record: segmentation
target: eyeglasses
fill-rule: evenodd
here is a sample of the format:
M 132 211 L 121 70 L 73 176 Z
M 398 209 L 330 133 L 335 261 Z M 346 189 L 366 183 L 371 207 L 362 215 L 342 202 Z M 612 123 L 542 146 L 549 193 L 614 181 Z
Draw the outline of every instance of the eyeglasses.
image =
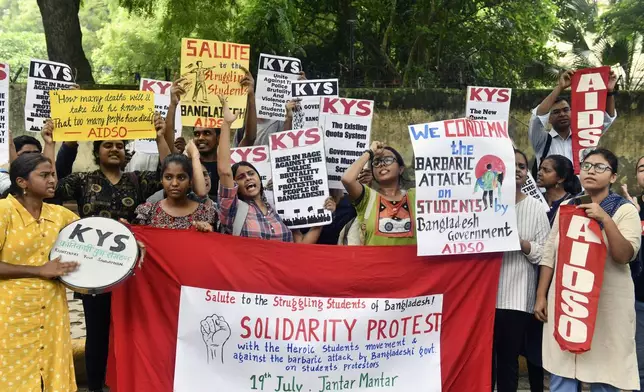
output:
M 374 167 L 389 166 L 395 162 L 396 162 L 396 158 L 395 157 L 387 156 L 389 157 L 379 158 L 375 158 L 372 162 L 372 166 Z
M 595 172 L 598 173 L 603 173 L 609 170 L 612 172 L 612 168 L 608 165 L 602 163 L 598 163 L 594 164 L 589 162 L 583 162 L 581 165 L 581 170 L 589 172 L 591 168 L 594 168 Z

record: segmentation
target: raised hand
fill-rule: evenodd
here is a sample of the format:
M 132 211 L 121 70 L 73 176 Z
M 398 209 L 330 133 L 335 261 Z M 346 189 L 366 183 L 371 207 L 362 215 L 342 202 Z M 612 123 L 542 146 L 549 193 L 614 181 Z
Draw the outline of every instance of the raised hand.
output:
M 616 86 L 619 79 L 617 75 L 614 71 L 611 70 L 610 73 L 609 80 L 607 88 L 609 92 L 613 92 Z
M 174 81 L 172 84 L 170 92 L 171 102 L 177 105 L 180 101 L 181 96 L 186 94 L 185 88 L 181 85 L 186 81 L 186 78 L 182 77 Z
M 575 72 L 574 70 L 570 70 L 563 72 L 560 76 L 558 82 L 558 86 L 562 89 L 560 90 L 564 90 L 569 87 L 570 87 L 572 80 L 572 78 Z
M 380 155 L 383 153 L 385 145 L 382 142 L 378 141 L 373 141 L 371 144 L 370 148 L 374 155 Z
M 635 206 L 638 212 L 640 211 L 640 207 L 638 202 L 637 197 L 633 197 L 629 194 L 628 190 L 628 186 L 627 184 L 623 184 L 621 187 L 623 192 L 624 197 L 628 200 L 632 202 Z
M 243 67 L 241 67 L 242 71 L 244 71 L 245 75 L 243 79 L 239 82 L 242 87 L 248 88 L 247 89 L 250 94 L 254 93 L 254 92 L 255 81 L 250 71 Z
M 292 100 L 290 100 L 286 102 L 285 106 L 286 112 L 286 117 L 289 118 L 293 118 L 293 115 L 296 110 L 297 112 L 297 108 L 300 100 L 296 99 Z
M 45 122 L 43 127 L 41 131 L 41 136 L 46 144 L 52 144 L 54 143 L 53 138 L 54 125 L 52 120 L 48 118 Z
M 38 268 L 38 276 L 39 276 L 45 279 L 51 279 L 67 275 L 77 270 L 80 264 L 77 262 L 61 262 L 59 257 L 49 261 L 45 264 L 39 267 Z
M 223 118 L 226 123 L 231 124 L 238 118 L 238 114 L 232 114 L 234 113 L 230 110 L 228 102 L 226 97 L 222 95 L 218 95 L 219 100 L 222 104 L 222 110 Z
M 161 116 L 159 112 L 155 112 L 154 119 L 154 126 L 158 135 L 156 136 L 161 138 L 164 137 L 166 128 L 165 119 Z
M 214 361 L 218 356 L 223 364 L 223 348 L 225 344 L 231 336 L 231 330 L 229 325 L 223 317 L 215 314 L 207 317 L 201 321 L 201 331 L 203 340 L 207 348 L 208 354 L 208 362 Z
M 333 213 L 334 213 L 337 207 L 337 205 L 335 201 L 332 197 L 328 197 L 325 201 L 324 205 L 324 209 L 325 209 Z
M 186 147 L 185 151 L 187 156 L 192 159 L 200 156 L 199 153 L 198 149 L 195 144 L 194 140 L 190 140 L 186 146 Z

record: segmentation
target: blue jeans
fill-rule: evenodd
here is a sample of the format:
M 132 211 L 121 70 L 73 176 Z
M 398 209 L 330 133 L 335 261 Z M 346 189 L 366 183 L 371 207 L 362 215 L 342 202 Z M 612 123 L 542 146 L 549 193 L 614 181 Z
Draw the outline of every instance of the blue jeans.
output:
M 551 374 L 550 379 L 550 392 L 576 392 L 579 390 L 579 386 L 580 382 L 578 380 L 566 378 Z M 591 392 L 619 392 L 619 389 L 609 385 L 605 384 L 590 384 Z
M 636 321 L 636 333 L 635 337 L 636 343 L 636 351 L 638 364 L 640 383 L 640 391 L 644 390 L 644 302 L 635 301 Z

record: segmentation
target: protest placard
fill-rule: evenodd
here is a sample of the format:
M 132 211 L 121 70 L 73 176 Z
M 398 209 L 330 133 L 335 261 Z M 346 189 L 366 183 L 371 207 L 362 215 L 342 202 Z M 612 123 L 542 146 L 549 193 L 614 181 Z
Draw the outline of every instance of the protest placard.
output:
M 364 152 L 369 147 L 374 105 L 374 101 L 368 100 L 322 97 L 319 121 L 324 133 L 324 142 L 326 153 L 327 170 L 329 177 L 329 188 L 334 189 L 345 189 L 340 180 L 343 174 Z
M 61 90 L 59 91 L 50 91 L 51 107 L 51 114 L 54 125 L 54 132 L 53 136 L 55 141 L 73 141 L 125 139 L 156 138 L 156 131 L 153 124 L 154 112 L 154 96 L 153 92 L 106 90 Z
M 320 80 L 303 80 L 293 81 L 291 85 L 292 89 L 291 91 L 292 99 L 299 100 L 297 109 L 294 114 L 292 129 L 301 129 L 319 126 L 320 102 L 322 97 L 337 97 L 339 93 L 339 88 L 338 79 L 322 79 Z
M 9 126 L 8 128 L 9 120 L 9 83 L 10 69 L 8 64 L 0 63 L 0 165 L 9 162 Z
M 484 87 L 469 86 L 467 90 L 466 107 L 466 116 L 472 120 L 505 121 L 509 123 L 510 107 L 512 89 L 508 88 Z M 550 209 L 543 195 L 537 186 L 532 174 L 528 170 L 528 176 L 522 191 L 526 194 L 540 201 L 545 210 L 549 211 Z
M 274 194 L 277 212 L 289 228 L 295 228 L 325 225 L 332 221 L 332 213 L 324 208 L 325 199 L 329 197 L 328 182 L 322 133 L 319 128 L 310 128 L 282 132 L 272 134 L 269 139 Z
M 300 60 L 296 58 L 276 56 L 265 54 L 260 54 L 258 71 L 257 76 L 257 85 L 255 94 L 257 113 L 257 117 L 259 118 L 283 121 L 286 115 L 285 104 L 291 97 L 291 82 L 297 80 L 302 69 Z
M 75 77 L 71 67 L 64 64 L 45 60 L 31 60 L 29 70 L 25 102 L 25 130 L 32 132 L 41 132 L 45 120 L 51 117 L 50 108 L 50 100 L 49 91 L 54 90 L 65 90 L 69 89 L 73 86 Z
M 511 251 L 520 249 L 515 209 L 515 160 L 513 146 L 508 134 L 507 121 L 493 121 L 458 119 L 408 126 L 415 156 L 416 204 L 418 255 L 438 255 Z
M 170 103 L 170 90 L 173 82 L 142 78 L 140 84 L 140 91 L 149 91 L 154 93 L 154 101 L 155 111 L 165 118 L 168 112 Z M 134 146 L 134 151 L 150 154 L 158 154 L 157 144 L 155 139 L 140 139 L 135 141 Z M 174 133 L 175 139 L 181 136 L 182 131 L 181 114 L 181 109 L 179 104 L 175 112 Z M 166 130 L 166 132 L 170 132 L 172 130 Z
M 244 78 L 245 74 L 241 67 L 248 69 L 250 56 L 250 45 L 188 38 L 183 38 L 181 45 L 181 76 L 187 79 L 183 86 L 187 93 L 181 100 L 181 110 L 183 125 L 210 128 L 220 128 L 223 119 L 221 112 L 222 108 L 217 95 L 223 95 L 227 97 L 230 108 L 232 112 L 239 115 L 237 120 L 232 124 L 232 128 L 242 128 L 245 118 L 247 102 L 247 89 L 240 85 L 240 81 Z
M 587 150 L 597 148 L 604 129 L 604 118 L 606 107 L 606 100 L 608 92 L 608 85 L 610 74 L 610 66 L 583 69 L 575 71 L 571 83 L 571 115 L 570 119 L 572 144 L 573 165 L 575 174 L 580 174 L 580 164 L 584 157 Z
M 209 290 L 196 287 L 182 286 L 180 300 L 174 387 L 176 391 L 207 391 L 213 384 L 226 391 L 264 390 L 269 391 L 324 391 L 384 389 L 388 391 L 399 392 L 417 390 L 421 384 L 424 391 L 442 391 L 441 366 L 441 339 L 443 307 L 443 294 L 400 299 L 388 298 L 338 298 L 310 297 Z

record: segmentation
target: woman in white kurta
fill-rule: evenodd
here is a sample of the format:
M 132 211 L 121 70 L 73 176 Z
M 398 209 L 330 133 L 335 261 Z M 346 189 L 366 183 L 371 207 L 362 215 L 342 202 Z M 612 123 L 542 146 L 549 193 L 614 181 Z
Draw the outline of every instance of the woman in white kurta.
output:
M 559 242 L 559 215 L 556 219 L 544 249 L 541 264 L 541 272 L 534 314 L 545 323 L 543 339 L 543 367 L 552 374 L 550 390 L 557 392 L 576 392 L 579 381 L 591 384 L 591 391 L 640 390 L 634 338 L 635 334 L 634 289 L 628 263 L 636 257 L 640 244 L 641 226 L 635 205 L 609 191 L 610 185 L 615 182 L 618 164 L 616 156 L 608 150 L 596 149 L 587 156 L 581 166 L 581 180 L 587 194 L 591 196 L 592 202 L 577 207 L 585 209 L 587 216 L 599 222 L 607 249 L 607 253 L 591 349 L 583 354 L 575 354 L 562 350 L 554 337 L 554 306 L 555 284 L 550 285 L 552 278 L 557 279 L 555 267 Z

